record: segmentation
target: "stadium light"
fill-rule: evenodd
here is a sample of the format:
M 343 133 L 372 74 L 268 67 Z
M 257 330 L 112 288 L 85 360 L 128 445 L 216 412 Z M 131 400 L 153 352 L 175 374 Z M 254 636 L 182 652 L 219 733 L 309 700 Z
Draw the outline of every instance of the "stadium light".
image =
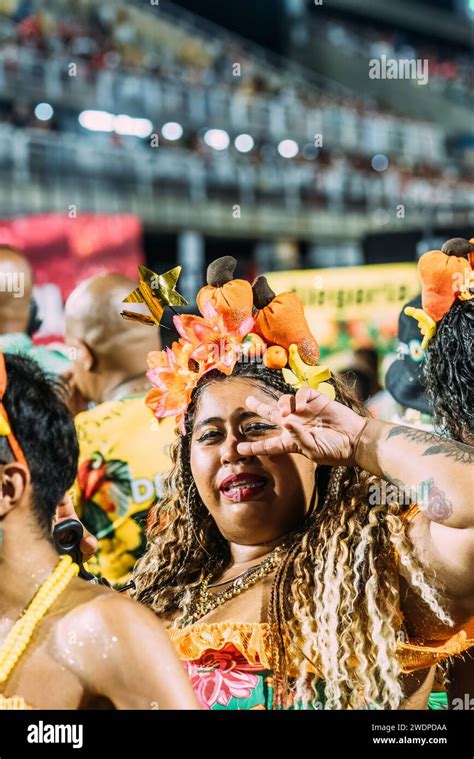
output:
M 114 124 L 115 116 L 112 114 L 105 111 L 86 110 L 80 113 L 78 119 L 81 126 L 92 131 L 99 131 L 110 132 L 114 131 Z
M 134 118 L 124 114 L 115 115 L 105 111 L 86 110 L 81 112 L 78 119 L 81 126 L 92 131 L 112 132 L 114 131 L 118 134 L 126 136 L 132 136 L 142 138 L 146 138 L 152 133 L 153 127 L 152 122 L 148 119 Z
M 152 123 L 149 119 L 133 118 L 123 114 L 115 116 L 114 123 L 114 131 L 118 134 L 128 136 L 135 136 L 141 138 L 146 138 L 152 133 L 153 127 Z
M 207 145 L 212 148 L 219 151 L 227 149 L 230 143 L 230 139 L 228 134 L 225 130 L 217 129 L 210 129 L 205 132 L 204 136 L 204 140 Z
M 389 162 L 386 156 L 382 154 L 378 154 L 373 157 L 371 162 L 372 168 L 376 171 L 381 172 L 386 170 L 389 164 Z
M 292 158 L 297 155 L 299 149 L 297 144 L 294 140 L 286 139 L 281 141 L 278 145 L 278 151 L 281 156 L 285 158 Z
M 180 139 L 183 134 L 183 127 L 177 122 L 168 122 L 163 125 L 161 130 L 162 136 L 166 139 L 170 141 L 174 141 Z
M 41 121 L 47 121 L 51 119 L 54 113 L 54 108 L 48 103 L 42 102 L 37 104 L 34 110 L 35 117 Z
M 252 150 L 255 144 L 253 138 L 249 135 L 244 133 L 237 136 L 234 141 L 234 145 L 239 152 L 246 153 Z

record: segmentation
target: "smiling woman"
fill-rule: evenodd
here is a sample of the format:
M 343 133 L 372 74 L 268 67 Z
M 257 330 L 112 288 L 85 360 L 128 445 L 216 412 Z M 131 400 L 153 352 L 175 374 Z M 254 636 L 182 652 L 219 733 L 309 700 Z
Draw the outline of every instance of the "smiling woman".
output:
M 268 369 L 264 361 L 240 354 L 222 370 L 206 365 L 202 347 L 197 345 L 201 365 L 188 402 L 181 413 L 181 433 L 172 450 L 173 469 L 167 480 L 165 498 L 150 515 L 147 552 L 135 571 L 136 597 L 167 622 L 171 638 L 186 667 L 202 704 L 207 708 L 311 708 L 340 709 L 369 708 L 425 708 L 436 663 L 468 647 L 473 636 L 474 589 L 469 568 L 474 552 L 468 478 L 462 464 L 439 454 L 434 462 L 423 446 L 400 429 L 371 419 L 337 377 L 320 384 L 315 379 L 327 378 L 327 369 L 299 361 L 289 365 L 302 379 L 296 387 L 285 380 L 297 379 L 289 369 Z M 432 490 L 457 507 L 443 511 L 443 522 L 429 500 L 415 509 L 369 499 L 369 488 L 387 473 L 406 483 L 433 480 Z M 277 316 L 280 346 L 292 345 L 293 311 L 287 311 L 285 295 L 262 297 L 262 282 L 254 300 L 259 310 L 254 325 L 265 320 L 267 334 Z M 440 560 L 440 545 L 451 539 L 444 553 L 456 550 L 465 563 L 464 570 L 453 573 L 448 561 Z M 152 396 L 156 414 L 163 413 L 166 384 L 157 382 L 158 396 Z M 199 321 L 183 333 L 205 334 Z M 213 285 L 209 285 L 225 291 L 226 281 Z

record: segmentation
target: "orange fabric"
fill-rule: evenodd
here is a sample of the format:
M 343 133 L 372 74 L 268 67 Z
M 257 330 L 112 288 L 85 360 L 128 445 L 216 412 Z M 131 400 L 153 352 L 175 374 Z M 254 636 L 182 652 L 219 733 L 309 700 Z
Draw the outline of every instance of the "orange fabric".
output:
M 266 623 L 246 623 L 222 622 L 213 624 L 197 623 L 181 629 L 170 628 L 168 633 L 180 659 L 186 661 L 193 661 L 199 659 L 205 651 L 212 650 L 218 651 L 228 644 L 232 644 L 236 650 L 243 655 L 250 664 L 261 664 L 266 668 L 270 668 L 270 626 Z
M 454 256 L 449 256 L 437 249 L 426 253 L 419 258 L 418 269 L 422 287 L 422 305 L 425 312 L 438 323 L 451 307 L 457 296 L 461 284 L 469 280 L 471 269 L 470 263 L 467 259 Z
M 170 628 L 168 634 L 181 661 L 196 661 L 207 651 L 220 651 L 226 644 L 231 643 L 237 651 L 243 655 L 250 664 L 261 664 L 265 668 L 270 668 L 271 655 L 270 626 L 266 623 L 249 623 L 222 622 L 210 624 L 197 623 L 182 629 Z M 418 640 L 408 643 L 398 643 L 397 656 L 403 673 L 407 674 L 422 669 L 428 668 L 452 656 L 457 655 L 474 646 L 474 616 L 461 630 L 444 641 L 422 641 Z
M 415 503 L 410 506 L 406 512 L 404 512 L 401 516 L 402 521 L 406 524 L 412 521 L 413 519 L 420 511 L 419 505 Z
M 252 317 L 253 305 L 253 291 L 250 283 L 244 280 L 238 279 L 234 279 L 220 287 L 216 287 L 208 285 L 200 289 L 197 295 L 197 304 L 201 313 L 204 313 L 204 306 L 209 300 L 218 312 L 224 315 L 227 324 L 232 328 L 236 327 L 249 317 Z
M 12 430 L 7 413 L 2 401 L 7 387 L 7 375 L 4 354 L 0 349 L 0 415 L 10 431 L 6 436 L 16 461 L 27 466 L 26 458 Z
M 409 673 L 430 667 L 448 658 L 459 654 L 474 646 L 474 617 L 472 617 L 461 630 L 454 634 L 444 641 L 420 641 L 416 640 L 411 643 L 399 643 L 397 653 L 402 672 Z
M 254 331 L 262 337 L 267 343 L 282 346 L 288 350 L 292 343 L 296 343 L 300 357 L 306 363 L 313 366 L 318 363 L 320 353 L 318 345 L 309 328 L 304 312 L 303 305 L 298 295 L 293 292 L 285 292 L 274 297 L 271 302 L 256 313 Z

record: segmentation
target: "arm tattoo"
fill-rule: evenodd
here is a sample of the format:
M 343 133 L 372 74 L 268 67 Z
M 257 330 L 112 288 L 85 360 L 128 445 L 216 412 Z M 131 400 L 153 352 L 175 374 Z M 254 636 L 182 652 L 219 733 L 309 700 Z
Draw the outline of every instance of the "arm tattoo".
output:
M 430 447 L 425 449 L 421 455 L 426 456 L 441 454 L 448 458 L 453 458 L 456 462 L 464 464 L 470 464 L 474 463 L 474 447 L 456 441 L 448 440 L 440 436 L 420 430 L 403 426 L 396 426 L 391 429 L 388 434 L 386 439 L 400 435 L 404 435 L 408 439 L 414 442 L 426 444 Z
M 426 479 L 416 486 L 408 486 L 402 481 L 391 476 L 387 473 L 384 473 L 384 479 L 392 483 L 398 490 L 398 502 L 402 504 L 416 503 L 419 507 L 421 512 L 425 514 L 431 521 L 441 523 L 449 519 L 453 512 L 453 507 L 451 502 L 446 495 L 435 483 L 433 478 Z
M 429 478 L 421 483 L 419 487 L 422 495 L 418 503 L 420 509 L 430 520 L 441 523 L 449 519 L 453 512 L 453 507 L 451 501 L 447 498 L 445 493 L 436 485 L 433 478 Z

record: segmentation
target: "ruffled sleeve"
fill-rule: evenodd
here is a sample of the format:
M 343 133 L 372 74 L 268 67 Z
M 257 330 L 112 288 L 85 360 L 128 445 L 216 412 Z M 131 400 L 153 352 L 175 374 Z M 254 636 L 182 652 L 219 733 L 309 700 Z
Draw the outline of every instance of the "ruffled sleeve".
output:
M 270 629 L 267 623 L 245 623 L 221 622 L 212 624 L 197 623 L 181 629 L 173 628 L 169 629 L 168 633 L 180 659 L 184 661 L 193 661 L 199 659 L 205 651 L 217 651 L 223 649 L 227 644 L 231 644 L 251 664 L 260 664 L 265 668 L 270 668 Z
M 444 641 L 415 641 L 408 643 L 399 642 L 397 650 L 398 659 L 403 673 L 409 673 L 432 666 L 452 656 L 458 655 L 474 646 L 474 616 L 463 627 L 461 630 L 454 634 Z

